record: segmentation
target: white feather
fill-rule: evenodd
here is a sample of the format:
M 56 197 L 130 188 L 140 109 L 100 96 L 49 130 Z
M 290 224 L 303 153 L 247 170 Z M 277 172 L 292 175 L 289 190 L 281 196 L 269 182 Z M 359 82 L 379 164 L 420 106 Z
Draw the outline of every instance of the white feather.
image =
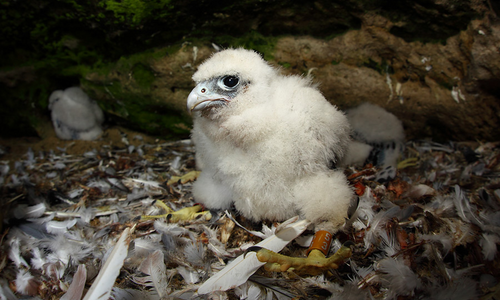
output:
M 457 213 L 463 221 L 470 223 L 474 223 L 484 229 L 484 224 L 476 215 L 472 210 L 469 199 L 467 198 L 465 194 L 458 185 L 455 185 L 455 194 L 453 198 L 455 206 Z
M 46 256 L 47 261 L 54 262 L 61 261 L 64 265 L 68 265 L 70 258 L 72 262 L 78 263 L 86 257 L 90 255 L 96 256 L 99 254 L 95 250 L 94 246 L 88 242 L 84 241 L 80 235 L 76 232 L 72 233 L 68 232 L 65 234 L 60 234 L 53 238 L 42 240 L 42 242 L 40 243 L 52 251 Z
M 23 270 L 20 269 L 17 274 L 15 281 L 16 291 L 21 294 L 24 295 L 28 295 L 33 296 L 37 294 L 39 284 L 34 276 L 31 275 L 29 271 Z
M 45 224 L 46 229 L 48 233 L 55 234 L 62 234 L 72 227 L 77 223 L 77 219 L 71 219 L 73 220 L 61 221 L 50 221 Z
M 17 268 L 19 268 L 22 266 L 28 267 L 28 264 L 22 256 L 21 254 L 20 245 L 20 239 L 17 237 L 12 237 L 9 242 L 10 246 L 9 251 L 9 258 L 13 261 Z
M 376 204 L 376 200 L 373 196 L 372 191 L 369 187 L 366 187 L 364 194 L 359 197 L 359 203 L 356 211 L 353 216 L 357 215 L 356 221 L 353 223 L 353 227 L 358 230 L 366 229 L 369 224 L 371 224 L 373 219 L 375 215 L 373 208 Z
M 494 259 L 497 253 L 497 244 L 500 244 L 500 238 L 495 234 L 493 234 L 483 233 L 481 240 L 479 241 L 480 247 L 481 245 L 483 256 L 484 254 L 485 259 L 490 261 Z
M 310 285 L 324 289 L 332 293 L 335 293 L 340 292 L 344 289 L 338 284 L 327 279 L 324 274 L 320 274 L 322 275 L 311 277 L 303 278 L 304 282 L 305 282 Z
M 183 227 L 181 227 L 176 223 L 168 223 L 158 220 L 154 222 L 155 231 L 156 229 L 158 232 L 174 236 L 189 235 L 190 239 L 195 240 L 195 236 L 192 232 L 187 229 Z
M 443 255 L 446 256 L 452 248 L 453 246 L 453 240 L 450 236 L 443 232 L 442 232 L 438 234 L 428 234 L 422 235 L 421 234 L 420 239 L 424 241 L 431 241 L 433 242 L 442 244 L 443 250 Z
M 379 279 L 382 285 L 388 288 L 388 293 L 393 296 L 402 295 L 408 295 L 412 294 L 415 289 L 420 285 L 418 277 L 402 260 L 391 258 L 387 258 L 378 262 L 377 269 L 382 274 L 379 274 Z
M 193 265 L 196 266 L 202 266 L 204 261 L 205 251 L 202 243 L 198 243 L 192 242 L 193 243 L 188 243 L 184 248 L 184 253 L 187 261 Z
M 436 191 L 432 188 L 427 185 L 423 184 L 416 184 L 418 185 L 413 185 L 408 192 L 406 192 L 404 196 L 407 196 L 413 199 L 418 199 L 425 196 L 432 196 L 436 194 Z
M 70 285 L 67 291 L 60 299 L 61 300 L 79 300 L 82 298 L 83 290 L 84 290 L 87 277 L 87 272 L 85 264 L 79 264 L 78 268 L 73 277 L 72 283 Z
M 245 257 L 241 255 L 231 262 L 225 268 L 214 275 L 205 282 L 198 290 L 198 294 L 206 294 L 215 291 L 224 291 L 228 289 L 236 287 L 246 282 L 253 273 L 264 264 L 257 259 L 255 252 L 250 252 Z M 276 233 L 272 236 L 262 241 L 255 246 L 257 246 L 265 248 L 275 252 L 278 252 L 290 242 L 302 233 L 310 224 L 310 222 L 305 220 L 300 220 L 290 225 L 286 228 Z
M 245 299 L 250 300 L 257 300 L 266 299 L 266 293 L 258 286 L 254 284 L 250 283 L 249 285 L 247 298 Z M 272 293 L 271 295 L 271 300 L 272 298 Z
M 121 235 L 110 256 L 109 256 L 94 282 L 85 296 L 84 300 L 108 299 L 115 281 L 119 274 L 121 268 L 128 253 L 128 248 L 130 241 L 130 228 L 126 228 Z
M 129 257 L 133 256 L 134 257 L 142 258 L 146 257 L 158 249 L 158 246 L 161 239 L 161 236 L 158 234 L 151 234 L 148 236 L 134 239 L 134 241 L 133 245 L 134 245 L 133 249 L 129 249 Z
M 432 202 L 426 205 L 425 204 L 424 211 L 427 212 L 431 212 L 437 216 L 441 216 L 446 215 L 453 212 L 454 208 L 454 202 L 450 197 L 444 198 L 440 196 L 436 196 Z
M 381 246 L 379 246 L 382 251 L 386 253 L 384 254 L 388 257 L 394 256 L 400 249 L 400 244 L 396 242 L 396 238 L 391 234 L 390 234 L 385 230 L 380 230 L 378 235 L 381 239 Z
M 37 247 L 33 247 L 32 252 L 33 256 L 30 261 L 33 268 L 41 270 L 43 269 L 44 264 L 46 264 L 46 261 L 42 255 L 42 254 L 41 250 Z
M 207 248 L 211 250 L 217 257 L 235 257 L 226 251 L 226 246 L 219 240 L 217 232 L 204 225 L 202 225 L 203 230 L 207 237 L 208 237 L 208 241 Z
M 18 300 L 18 298 L 12 291 L 9 287 L 7 281 L 3 278 L 1 279 L 0 280 L 0 299 L 3 300 Z
M 46 207 L 44 203 L 40 203 L 32 206 L 20 205 L 19 205 L 15 208 L 14 213 L 14 217 L 18 219 L 38 218 L 42 216 L 46 209 Z
M 178 266 L 176 269 L 178 272 L 183 278 L 187 284 L 194 284 L 200 281 L 200 277 L 199 273 L 191 269 L 189 269 L 183 266 Z
M 62 262 L 58 261 L 56 262 L 47 263 L 43 266 L 43 270 L 45 274 L 53 279 L 57 279 L 58 280 L 62 278 L 66 269 L 66 267 Z
M 168 286 L 167 273 L 163 252 L 161 250 L 157 250 L 150 254 L 144 262 L 140 266 L 139 270 L 146 274 L 150 275 L 150 279 L 153 284 L 158 295 L 161 299 L 165 294 L 166 296 Z
M 373 244 L 377 244 L 377 235 L 378 237 L 380 232 L 379 230 L 384 224 L 392 218 L 397 216 L 401 210 L 398 206 L 395 206 L 390 209 L 386 211 L 382 211 L 377 214 L 373 219 L 372 223 L 370 224 L 370 228 L 365 235 L 364 241 L 365 243 L 365 248 L 367 249 Z

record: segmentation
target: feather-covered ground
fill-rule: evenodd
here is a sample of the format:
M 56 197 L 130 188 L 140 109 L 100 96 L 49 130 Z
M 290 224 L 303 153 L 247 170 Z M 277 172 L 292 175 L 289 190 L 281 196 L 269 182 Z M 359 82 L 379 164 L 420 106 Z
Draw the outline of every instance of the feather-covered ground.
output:
M 299 276 L 293 273 L 269 273 L 261 269 L 242 286 L 210 295 L 196 295 L 197 289 L 204 281 L 245 250 L 271 234 L 278 224 L 269 223 L 259 224 L 249 222 L 234 212 L 214 212 L 211 221 L 201 217 L 193 222 L 167 223 L 165 218 L 154 220 L 141 219 L 141 215 L 152 215 L 165 213 L 155 202 L 162 201 L 175 210 L 195 204 L 190 192 L 194 173 L 194 148 L 190 141 L 164 142 L 123 134 L 121 145 L 103 142 L 82 154 L 74 154 L 62 147 L 24 152 L 21 160 L 5 155 L 0 163 L 0 175 L 2 210 L 6 215 L 1 235 L 0 268 L 0 299 L 34 298 L 49 299 L 80 299 L 87 294 L 88 299 L 103 295 L 108 289 L 113 299 L 312 299 L 500 299 L 500 261 L 496 251 L 500 240 L 500 143 L 452 143 L 440 144 L 427 141 L 408 141 L 403 160 L 413 158 L 415 163 L 400 169 L 395 180 L 382 184 L 374 181 L 376 169 L 369 166 L 345 170 L 350 182 L 360 199 L 358 210 L 333 243 L 332 254 L 345 240 L 355 241 L 353 257 L 339 268 L 321 276 Z M 280 253 L 303 257 L 306 248 L 299 246 L 311 232 L 306 232 L 298 242 L 292 242 Z M 229 215 L 239 223 L 235 225 Z

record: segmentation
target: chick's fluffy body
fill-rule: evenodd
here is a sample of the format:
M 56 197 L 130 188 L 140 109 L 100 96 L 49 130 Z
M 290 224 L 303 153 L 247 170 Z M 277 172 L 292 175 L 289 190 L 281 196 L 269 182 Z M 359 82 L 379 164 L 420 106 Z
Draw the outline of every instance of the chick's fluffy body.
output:
M 49 107 L 54 128 L 57 135 L 60 139 L 70 140 L 74 139 L 87 140 L 93 140 L 100 136 L 102 132 L 101 125 L 105 119 L 102 111 L 96 102 L 90 98 L 85 92 L 78 87 L 71 87 L 64 90 L 58 90 L 53 92 L 49 99 Z
M 298 214 L 316 223 L 325 223 L 332 227 L 337 227 L 344 221 L 352 197 L 352 193 L 342 172 L 331 170 L 329 164 L 338 162 L 343 156 L 349 140 L 350 129 L 346 117 L 326 100 L 308 79 L 296 76 L 284 76 L 268 64 L 255 52 L 241 49 L 232 49 L 216 53 L 199 67 L 193 78 L 197 83 L 224 75 L 236 75 L 248 84 L 227 105 L 211 110 L 209 114 L 195 113 L 192 138 L 195 143 L 197 165 L 202 171 L 193 188 L 194 198 L 211 209 L 227 209 L 233 202 L 236 209 L 246 217 L 258 221 L 263 219 L 274 220 L 283 220 Z

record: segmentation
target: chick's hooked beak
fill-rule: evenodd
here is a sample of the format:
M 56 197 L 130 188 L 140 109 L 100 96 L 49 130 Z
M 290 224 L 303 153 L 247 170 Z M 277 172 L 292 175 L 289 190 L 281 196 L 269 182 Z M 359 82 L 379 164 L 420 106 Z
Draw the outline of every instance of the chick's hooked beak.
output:
M 232 99 L 226 95 L 222 95 L 218 93 L 213 92 L 208 82 L 201 82 L 192 90 L 187 99 L 187 109 L 190 114 L 194 111 L 199 111 L 211 106 L 217 106 L 226 104 Z

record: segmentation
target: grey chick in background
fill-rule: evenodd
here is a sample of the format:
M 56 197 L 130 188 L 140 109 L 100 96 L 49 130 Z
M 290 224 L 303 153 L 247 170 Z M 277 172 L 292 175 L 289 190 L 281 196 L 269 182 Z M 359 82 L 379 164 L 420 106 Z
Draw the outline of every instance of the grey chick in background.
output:
M 104 120 L 103 112 L 96 102 L 89 97 L 83 90 L 78 87 L 70 87 L 63 91 L 57 90 L 52 93 L 49 99 L 49 107 L 53 124 L 56 134 L 60 139 L 71 140 L 94 140 L 100 136 L 102 132 L 101 124 Z
M 379 106 L 369 103 L 365 103 L 347 111 L 346 114 L 353 132 L 353 140 L 350 144 L 346 155 L 341 165 L 357 165 L 370 163 L 381 168 L 381 170 L 376 176 L 376 181 L 383 182 L 393 179 L 396 175 L 397 165 L 397 161 L 404 148 L 405 135 L 402 123 L 397 117 Z

